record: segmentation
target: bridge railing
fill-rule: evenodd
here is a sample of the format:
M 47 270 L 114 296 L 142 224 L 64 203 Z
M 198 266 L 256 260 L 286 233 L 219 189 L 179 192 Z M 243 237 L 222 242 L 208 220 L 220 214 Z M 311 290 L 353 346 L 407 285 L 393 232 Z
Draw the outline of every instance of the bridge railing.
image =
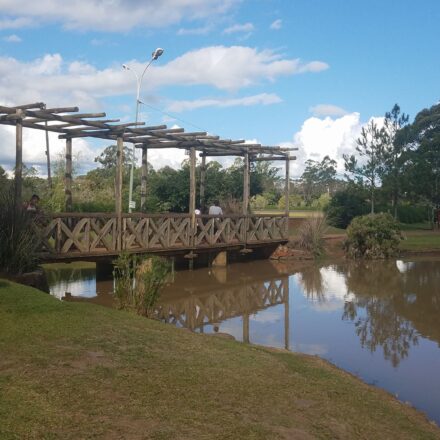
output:
M 121 219 L 114 213 L 60 213 L 40 220 L 37 227 L 42 240 L 42 251 L 52 254 L 115 254 L 121 251 L 145 252 L 218 247 L 281 241 L 287 239 L 287 217 L 279 215 L 267 215 L 247 216 L 241 215 L 215 216 L 200 215 L 195 217 L 195 224 L 192 228 L 191 216 L 187 214 L 123 214 Z

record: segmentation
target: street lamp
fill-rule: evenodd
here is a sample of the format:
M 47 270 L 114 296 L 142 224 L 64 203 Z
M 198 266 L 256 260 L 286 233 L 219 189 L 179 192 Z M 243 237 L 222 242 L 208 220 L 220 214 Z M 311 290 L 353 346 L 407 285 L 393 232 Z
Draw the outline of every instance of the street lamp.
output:
M 134 74 L 137 82 L 136 99 L 136 115 L 135 122 L 138 123 L 139 114 L 140 94 L 141 87 L 143 78 L 148 68 L 154 60 L 156 60 L 163 54 L 164 50 L 162 48 L 158 48 L 153 52 L 150 60 L 144 69 L 140 77 L 135 70 L 131 69 L 128 65 L 124 64 L 122 65 L 123 69 L 130 71 Z M 134 203 L 132 199 L 133 191 L 133 184 L 135 161 L 135 145 L 133 142 L 132 161 L 130 171 L 129 196 L 129 213 L 131 213 L 134 208 Z

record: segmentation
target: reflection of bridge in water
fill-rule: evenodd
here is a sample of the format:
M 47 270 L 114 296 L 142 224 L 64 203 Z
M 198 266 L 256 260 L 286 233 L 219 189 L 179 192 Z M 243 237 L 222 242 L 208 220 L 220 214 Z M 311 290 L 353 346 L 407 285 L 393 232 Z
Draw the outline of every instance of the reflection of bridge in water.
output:
M 202 333 L 207 325 L 211 325 L 216 329 L 220 323 L 226 320 L 238 317 L 242 317 L 243 342 L 250 342 L 249 331 L 249 320 L 251 315 L 272 307 L 284 304 L 284 347 L 289 348 L 289 287 L 288 276 L 279 274 L 275 266 L 266 262 L 261 264 L 255 262 L 250 265 L 242 264 L 232 265 L 227 268 L 214 268 L 210 270 L 201 270 L 193 272 L 183 272 L 177 273 L 175 282 L 164 290 L 155 312 L 156 317 L 165 322 L 184 327 L 193 331 L 199 329 Z

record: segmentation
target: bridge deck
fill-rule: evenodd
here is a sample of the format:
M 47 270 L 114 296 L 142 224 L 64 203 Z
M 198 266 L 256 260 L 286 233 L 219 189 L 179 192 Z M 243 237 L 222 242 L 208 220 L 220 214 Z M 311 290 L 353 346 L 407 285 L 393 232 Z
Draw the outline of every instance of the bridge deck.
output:
M 176 253 L 184 251 L 200 251 L 221 248 L 229 248 L 279 243 L 286 242 L 288 233 L 288 218 L 283 215 L 260 215 L 256 216 L 234 215 L 217 217 L 202 215 L 196 217 L 193 227 L 190 214 L 125 214 L 119 216 L 113 213 L 60 213 L 41 220 L 38 224 L 38 231 L 42 239 L 42 257 L 47 260 L 66 259 L 78 259 L 90 257 L 109 256 L 125 251 L 137 253 Z

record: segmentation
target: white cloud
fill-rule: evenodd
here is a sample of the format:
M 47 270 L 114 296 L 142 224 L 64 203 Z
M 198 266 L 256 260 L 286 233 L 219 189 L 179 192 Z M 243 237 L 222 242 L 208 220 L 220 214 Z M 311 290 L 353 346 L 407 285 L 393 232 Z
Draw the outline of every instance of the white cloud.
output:
M 282 143 L 283 146 L 294 146 L 300 149 L 296 152 L 297 160 L 292 163 L 292 176 L 298 177 L 302 174 L 306 160 L 310 159 L 319 161 L 326 155 L 338 161 L 338 170 L 341 174 L 344 168 L 342 156 L 346 153 L 350 154 L 354 152 L 355 141 L 358 137 L 360 133 L 362 125 L 359 113 L 351 113 L 335 119 L 328 117 L 322 119 L 315 117 L 308 118 L 303 124 L 300 131 L 295 134 L 293 142 Z
M 343 116 L 347 114 L 348 112 L 344 109 L 340 107 L 330 104 L 319 104 L 310 108 L 310 112 L 314 114 L 314 116 Z
M 45 131 L 25 128 L 23 130 L 23 161 L 28 167 L 33 166 L 39 170 L 41 175 L 46 175 L 46 159 L 45 150 L 46 148 Z M 7 170 L 12 171 L 15 165 L 15 127 L 0 125 L 0 137 L 2 140 L 2 147 L 0 150 L 0 164 Z M 79 170 L 89 169 L 94 164 L 93 160 L 99 154 L 99 150 L 92 147 L 85 138 L 73 139 L 73 152 L 76 159 Z M 49 141 L 51 157 L 53 162 L 64 156 L 65 148 L 65 140 L 60 140 L 57 133 L 49 133 Z
M 282 20 L 280 19 L 278 19 L 271 23 L 270 28 L 270 29 L 274 30 L 278 30 L 282 28 Z
M 268 105 L 282 102 L 281 98 L 275 94 L 262 93 L 257 95 L 250 96 L 239 98 L 232 98 L 206 99 L 202 99 L 182 101 L 174 101 L 167 106 L 167 111 L 179 112 L 207 107 L 226 107 L 241 106 L 264 105 Z
M 126 31 L 135 27 L 154 28 L 163 27 L 183 21 L 201 20 L 211 16 L 215 17 L 229 11 L 239 0 L 114 0 L 110 2 L 106 0 L 72 0 L 68 2 L 56 0 L 2 0 L 0 4 L 0 13 L 10 18 L 0 21 L 0 30 L 3 22 L 3 28 L 17 28 L 36 22 L 44 23 L 49 22 L 62 23 L 67 29 L 89 29 L 101 31 L 117 32 Z
M 133 76 L 118 65 L 113 65 L 103 69 L 98 69 L 90 64 L 78 61 L 68 62 L 64 61 L 60 54 L 49 54 L 26 63 L 11 57 L 0 57 L 0 102 L 18 104 L 42 101 L 51 106 L 70 105 L 79 105 L 91 110 L 100 108 L 99 99 L 133 92 Z M 269 50 L 258 51 L 254 48 L 243 46 L 212 46 L 188 52 L 164 65 L 156 64 L 151 66 L 147 72 L 148 80 L 143 83 L 143 92 L 156 91 L 162 86 L 177 85 L 182 86 L 207 85 L 223 90 L 233 91 L 265 81 L 275 81 L 277 77 L 309 72 L 314 72 L 327 68 L 327 64 L 320 62 L 303 63 L 298 59 L 287 59 Z M 127 61 L 131 68 L 140 72 L 146 64 L 135 61 Z
M 238 24 L 231 26 L 227 28 L 222 32 L 225 34 L 229 34 L 245 32 L 251 32 L 255 29 L 253 24 L 248 22 L 249 23 L 242 24 Z
M 19 43 L 23 40 L 20 37 L 14 34 L 7 36 L 2 39 L 5 41 L 11 43 Z
M 34 23 L 30 18 L 20 17 L 18 18 L 6 18 L 0 19 L 0 30 L 13 29 L 20 29 L 33 25 Z M 2 11 L 2 7 L 0 4 L 0 12 Z

